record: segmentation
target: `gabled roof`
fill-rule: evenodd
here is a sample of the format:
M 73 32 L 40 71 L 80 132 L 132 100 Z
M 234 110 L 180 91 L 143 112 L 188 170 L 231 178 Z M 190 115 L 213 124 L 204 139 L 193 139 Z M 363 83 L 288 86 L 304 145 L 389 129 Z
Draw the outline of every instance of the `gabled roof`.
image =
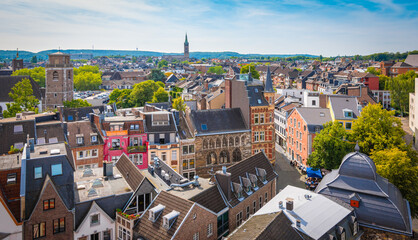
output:
M 329 98 L 330 104 L 334 114 L 335 119 L 339 120 L 340 119 L 355 119 L 359 117 L 360 116 L 360 112 L 358 110 L 358 104 L 357 99 L 356 97 L 346 96 L 341 96 L 331 95 L 333 96 L 329 96 Z M 352 118 L 346 118 L 344 114 L 345 109 L 346 110 L 350 110 L 354 113 Z
M 207 134 L 224 132 L 243 131 L 248 130 L 241 112 L 240 108 L 234 108 L 230 109 L 221 109 L 199 110 L 191 111 L 190 116 L 191 121 L 194 126 L 194 128 L 197 132 L 197 134 Z
M 418 54 L 412 54 L 408 55 L 404 62 L 412 66 L 418 67 Z
M 173 74 L 172 74 L 167 78 L 166 83 L 175 83 L 180 80 Z
M 217 186 L 213 186 L 190 199 L 192 201 L 198 203 L 208 209 L 216 213 L 220 212 L 227 207 L 221 195 Z
M 139 170 L 135 165 L 128 157 L 126 154 L 122 154 L 122 155 L 119 159 L 115 164 L 116 167 L 123 176 L 126 181 L 131 188 L 135 191 L 139 186 L 145 177 L 141 174 Z
M 133 228 L 134 234 L 136 236 L 142 237 L 149 240 L 154 239 L 171 239 L 174 235 L 180 228 L 182 225 L 182 223 L 186 218 L 189 212 L 194 207 L 194 203 L 192 202 L 173 195 L 165 191 L 161 191 L 156 197 L 153 202 L 143 214 L 139 220 Z M 179 212 L 179 214 L 177 218 L 169 230 L 163 227 L 163 216 L 173 211 L 173 210 Z M 165 206 L 155 223 L 148 219 L 149 215 L 149 210 L 160 204 Z
M 328 122 L 332 121 L 331 115 L 330 114 L 330 110 L 326 108 L 301 107 L 297 107 L 294 111 L 297 111 L 301 116 L 304 120 L 308 126 L 308 130 L 311 132 L 315 132 L 315 127 L 320 127 L 320 129 L 322 129 L 324 124 Z
M 75 122 L 71 122 L 67 123 L 67 130 L 69 134 L 67 136 L 69 144 L 71 148 L 76 148 L 80 146 L 90 146 L 96 144 L 103 144 L 103 141 L 100 134 L 99 133 L 94 124 L 89 121 L 79 121 Z M 82 133 L 84 141 L 82 145 L 77 144 L 77 135 L 78 135 Z M 93 135 L 97 136 L 97 142 L 92 144 L 91 140 L 91 136 L 93 136 Z

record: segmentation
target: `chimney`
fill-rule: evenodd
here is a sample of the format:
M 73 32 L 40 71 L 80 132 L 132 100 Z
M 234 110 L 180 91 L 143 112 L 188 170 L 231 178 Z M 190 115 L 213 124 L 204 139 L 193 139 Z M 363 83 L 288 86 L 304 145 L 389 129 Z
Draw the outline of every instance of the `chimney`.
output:
M 19 164 L 19 153 L 17 156 L 17 164 Z
M 232 106 L 232 83 L 231 79 L 225 79 L 225 108 L 231 108 Z
M 208 90 L 208 82 L 206 80 L 204 83 L 204 89 L 207 90 Z
M 296 221 L 296 227 L 299 228 L 301 227 L 301 222 L 298 218 Z
M 228 201 L 230 201 L 232 196 L 231 195 L 231 173 L 226 172 L 226 167 L 223 167 L 222 171 L 217 171 L 215 175 L 215 178 L 219 186 L 222 190 L 226 197 Z
M 33 153 L 34 153 L 34 140 L 32 137 L 30 140 L 29 138 L 29 142 L 30 152 Z
M 291 211 L 293 211 L 293 198 L 286 198 L 286 210 Z

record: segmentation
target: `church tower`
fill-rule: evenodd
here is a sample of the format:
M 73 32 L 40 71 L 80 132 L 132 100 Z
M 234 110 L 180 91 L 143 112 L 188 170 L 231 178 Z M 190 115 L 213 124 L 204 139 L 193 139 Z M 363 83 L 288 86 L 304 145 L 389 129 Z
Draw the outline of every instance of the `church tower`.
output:
M 187 32 L 185 36 L 184 49 L 184 58 L 189 59 L 189 44 L 187 36 Z
M 264 90 L 264 96 L 267 101 L 270 104 L 268 105 L 273 105 L 274 103 L 274 98 L 275 94 L 271 77 L 271 74 L 269 66 L 268 66 L 265 83 Z
M 59 106 L 62 106 L 64 101 L 73 101 L 73 66 L 70 61 L 70 55 L 61 52 L 57 52 L 49 55 L 49 63 L 45 66 L 46 74 L 46 79 L 45 102 L 45 109 L 55 109 Z
M 19 53 L 17 48 L 16 56 L 17 57 L 12 60 L 12 70 L 13 72 L 19 70 L 23 69 L 24 65 L 23 67 L 23 59 L 19 59 Z

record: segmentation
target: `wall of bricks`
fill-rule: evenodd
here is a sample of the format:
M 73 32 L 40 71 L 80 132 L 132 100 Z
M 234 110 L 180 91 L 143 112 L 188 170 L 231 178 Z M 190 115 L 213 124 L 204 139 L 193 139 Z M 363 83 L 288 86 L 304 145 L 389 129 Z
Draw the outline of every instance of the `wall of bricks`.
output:
M 199 232 L 199 239 L 207 239 L 211 240 L 213 239 L 217 239 L 217 216 L 205 209 L 197 205 L 195 205 L 189 215 L 184 221 L 183 227 L 179 229 L 179 231 L 175 238 L 180 240 L 187 239 L 193 239 L 193 235 L 197 232 Z M 212 230 L 212 235 L 208 236 L 207 228 L 211 222 L 213 227 Z

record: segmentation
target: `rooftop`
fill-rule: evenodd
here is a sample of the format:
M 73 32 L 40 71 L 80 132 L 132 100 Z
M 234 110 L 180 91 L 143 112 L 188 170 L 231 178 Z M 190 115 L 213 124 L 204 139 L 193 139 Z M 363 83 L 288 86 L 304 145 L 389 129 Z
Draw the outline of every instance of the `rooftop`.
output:
M 132 190 L 119 171 L 116 167 L 113 167 L 113 176 L 103 176 L 103 168 L 94 168 L 81 170 L 77 169 L 74 174 L 74 180 L 75 202 L 82 202 L 90 200 L 104 197 L 112 195 L 117 195 L 132 191 Z
M 11 169 L 20 168 L 21 166 L 21 162 L 22 154 L 20 153 L 15 153 L 17 154 L 12 154 L 0 156 L 0 170 L 7 170 Z
M 345 207 L 333 201 L 326 197 L 301 188 L 300 188 L 289 185 L 279 193 L 254 214 L 255 216 L 280 212 L 283 211 L 292 223 L 292 227 L 313 238 L 318 239 L 326 233 L 333 227 L 354 211 Z M 293 199 L 293 211 L 286 210 L 286 199 L 290 198 Z M 298 228 L 296 227 L 296 220 L 300 220 L 302 225 Z M 281 209 L 279 205 L 280 200 L 284 204 Z
M 48 156 L 59 155 L 67 155 L 67 150 L 65 144 L 66 143 L 53 143 L 51 144 L 35 145 L 34 152 L 31 152 L 30 154 L 30 158 L 43 158 Z
M 24 115 L 19 119 L 18 117 L 14 117 L 8 118 L 0 119 L 0 123 L 6 123 L 13 122 L 24 121 L 33 120 L 39 117 L 49 116 L 53 116 L 57 114 L 53 112 L 46 112 L 44 113 L 28 115 Z

